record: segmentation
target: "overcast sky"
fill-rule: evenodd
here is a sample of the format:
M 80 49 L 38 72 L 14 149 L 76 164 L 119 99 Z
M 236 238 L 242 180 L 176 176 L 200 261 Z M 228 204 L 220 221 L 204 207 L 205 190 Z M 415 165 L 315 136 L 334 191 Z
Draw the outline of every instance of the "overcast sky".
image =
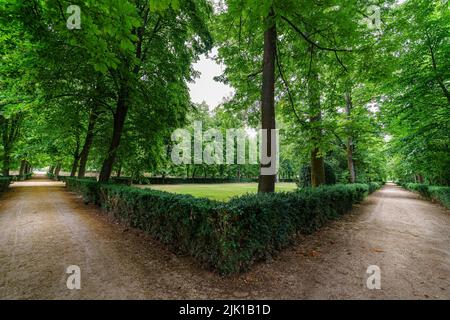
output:
M 201 73 L 201 77 L 196 79 L 195 83 L 189 85 L 191 98 L 194 103 L 201 103 L 204 101 L 209 105 L 210 109 L 214 109 L 216 107 L 222 102 L 224 98 L 230 96 L 233 92 L 232 88 L 221 83 L 215 81 L 214 77 L 221 75 L 223 72 L 224 67 L 202 54 L 200 61 L 194 64 L 194 69 Z M 214 49 L 208 56 L 214 56 L 218 52 Z

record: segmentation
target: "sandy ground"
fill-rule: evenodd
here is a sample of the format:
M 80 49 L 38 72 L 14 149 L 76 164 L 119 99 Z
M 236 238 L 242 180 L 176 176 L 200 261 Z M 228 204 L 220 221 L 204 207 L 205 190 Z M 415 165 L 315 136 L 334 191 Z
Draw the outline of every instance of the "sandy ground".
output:
M 417 195 L 391 185 L 376 193 L 342 219 L 332 223 L 313 235 L 298 238 L 297 244 L 277 255 L 273 260 L 257 264 L 249 273 L 229 278 L 223 278 L 211 272 L 201 269 L 191 257 L 176 256 L 160 244 L 138 231 L 125 228 L 103 214 L 95 206 L 87 206 L 75 195 L 65 191 L 63 184 L 42 179 L 36 179 L 28 182 L 15 183 L 9 192 L 0 196 L 0 298 L 5 299 L 364 299 L 450 299 L 450 212 L 440 206 L 420 199 Z M 370 290 L 366 287 L 367 269 L 372 264 L 381 268 L 381 290 Z M 81 290 L 68 290 L 66 268 L 74 264 L 81 268 Z

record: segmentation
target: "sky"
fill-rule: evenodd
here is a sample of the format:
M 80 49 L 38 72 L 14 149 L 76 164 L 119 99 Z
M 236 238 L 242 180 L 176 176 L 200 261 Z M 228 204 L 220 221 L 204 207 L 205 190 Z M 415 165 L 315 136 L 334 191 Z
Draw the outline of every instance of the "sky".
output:
M 202 54 L 199 61 L 193 65 L 195 70 L 201 73 L 201 76 L 195 80 L 195 83 L 190 83 L 189 85 L 191 100 L 195 103 L 201 103 L 204 101 L 208 104 L 211 110 L 218 106 L 222 102 L 224 98 L 231 96 L 233 92 L 232 88 L 221 83 L 215 81 L 214 77 L 221 75 L 224 69 L 224 66 L 218 64 L 210 58 Z M 212 57 L 217 54 L 217 50 L 214 48 L 208 56 Z

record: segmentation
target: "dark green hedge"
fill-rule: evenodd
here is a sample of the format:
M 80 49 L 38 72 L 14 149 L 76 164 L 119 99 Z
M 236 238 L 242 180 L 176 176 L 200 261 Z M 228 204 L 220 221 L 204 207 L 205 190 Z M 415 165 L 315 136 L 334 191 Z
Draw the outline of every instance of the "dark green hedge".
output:
M 447 208 L 450 209 L 450 187 L 432 186 L 424 184 L 412 183 L 404 183 L 400 185 L 409 190 L 418 192 L 422 197 L 439 202 Z
M 73 191 L 81 194 L 85 203 L 90 203 L 99 204 L 99 190 L 100 184 L 96 180 L 90 179 L 81 179 L 66 177 L 65 179 L 66 185 L 70 191 Z
M 99 184 L 91 180 L 80 180 L 67 178 L 67 185 L 71 190 L 81 193 L 85 201 L 99 204 L 109 213 L 133 227 L 141 229 L 162 242 L 169 245 L 178 252 L 191 255 L 207 266 L 212 268 L 223 274 L 229 274 L 247 270 L 256 261 L 264 259 L 290 244 L 297 233 L 310 233 L 322 226 L 326 222 L 342 215 L 350 210 L 353 204 L 362 201 L 369 191 L 369 186 L 363 184 L 327 186 L 315 189 L 309 189 L 288 193 L 258 194 L 237 197 L 226 203 L 158 191 L 111 184 Z
M 9 177 L 0 177 L 0 192 L 4 192 L 8 189 L 11 182 L 11 178 Z
M 133 184 L 140 184 L 144 185 L 155 184 L 166 184 L 170 185 L 175 184 L 210 184 L 233 183 L 242 183 L 257 182 L 259 179 L 243 178 L 239 179 L 233 178 L 177 178 L 147 177 L 143 177 L 139 178 L 133 179 L 132 180 Z M 289 181 L 282 181 L 285 182 L 294 182 L 294 180 Z M 132 178 L 120 178 L 123 179 L 130 179 Z M 111 179 L 114 180 L 114 178 Z

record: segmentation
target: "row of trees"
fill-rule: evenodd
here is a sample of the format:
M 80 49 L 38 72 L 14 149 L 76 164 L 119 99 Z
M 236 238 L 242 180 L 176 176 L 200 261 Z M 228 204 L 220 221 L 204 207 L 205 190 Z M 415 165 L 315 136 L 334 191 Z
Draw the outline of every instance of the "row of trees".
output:
M 229 0 L 219 1 L 197 0 L 85 0 L 79 2 L 81 29 L 67 29 L 69 1 L 57 0 L 1 1 L 0 125 L 2 141 L 3 176 L 27 161 L 37 167 L 49 166 L 56 175 L 63 169 L 73 176 L 84 177 L 88 170 L 98 171 L 100 181 L 107 181 L 113 172 L 137 177 L 147 173 L 165 176 L 256 177 L 261 169 L 254 165 L 194 165 L 174 166 L 170 159 L 171 135 L 176 128 L 189 127 L 197 120 L 203 120 L 210 127 L 281 129 L 280 165 L 282 177 L 293 177 L 309 168 L 312 187 L 326 183 L 326 168 L 331 167 L 341 183 L 393 178 L 426 180 L 442 184 L 449 183 L 450 135 L 449 60 L 449 9 L 439 0 L 410 0 L 400 5 L 393 1 L 378 1 L 380 22 L 363 1 L 263 0 Z M 204 106 L 191 104 L 187 83 L 198 76 L 191 64 L 214 46 L 218 48 L 217 60 L 226 66 L 225 72 L 217 79 L 235 87 L 235 95 L 212 113 Z M 273 192 L 276 176 L 260 175 L 259 191 Z M 269 133 L 266 142 L 270 148 L 273 142 Z

